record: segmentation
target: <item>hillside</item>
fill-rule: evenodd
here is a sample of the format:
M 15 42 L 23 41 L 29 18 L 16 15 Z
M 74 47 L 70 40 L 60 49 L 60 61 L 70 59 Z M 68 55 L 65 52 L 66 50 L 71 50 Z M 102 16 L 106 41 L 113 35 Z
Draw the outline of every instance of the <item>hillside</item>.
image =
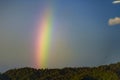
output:
M 107 65 L 104 65 L 96 67 L 91 67 L 93 68 L 88 67 L 72 68 L 56 69 L 37 69 L 39 70 L 32 68 L 27 67 L 25 68 L 15 69 L 9 70 L 4 73 L 0 74 L 0 80 L 120 80 L 120 61 L 119 63 Z

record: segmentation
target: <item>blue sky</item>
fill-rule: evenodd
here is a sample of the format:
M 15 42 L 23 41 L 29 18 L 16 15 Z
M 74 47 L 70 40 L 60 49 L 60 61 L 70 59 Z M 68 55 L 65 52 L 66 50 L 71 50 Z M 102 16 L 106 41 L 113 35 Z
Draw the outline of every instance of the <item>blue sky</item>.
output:
M 32 58 L 33 60 L 32 56 L 34 51 L 33 47 L 34 43 L 34 36 L 35 36 L 34 32 L 36 28 L 36 26 L 35 25 L 39 15 L 42 13 L 43 8 L 46 3 L 51 4 L 51 5 L 53 9 L 55 21 L 54 20 L 55 25 L 54 27 L 52 40 L 54 52 L 50 53 L 49 59 L 48 68 L 58 68 L 69 67 L 90 66 L 94 66 L 98 65 L 111 63 L 120 61 L 120 36 L 119 38 L 120 32 L 120 26 L 119 24 L 115 25 L 109 25 L 109 21 L 110 19 L 114 19 L 116 17 L 120 18 L 120 4 L 112 4 L 113 0 L 103 0 L 105 1 L 99 0 L 53 0 L 50 2 L 47 0 L 1 0 L 0 3 L 0 66 L 0 71 L 5 71 L 8 69 L 22 67 L 28 66 L 29 67 L 33 67 Z

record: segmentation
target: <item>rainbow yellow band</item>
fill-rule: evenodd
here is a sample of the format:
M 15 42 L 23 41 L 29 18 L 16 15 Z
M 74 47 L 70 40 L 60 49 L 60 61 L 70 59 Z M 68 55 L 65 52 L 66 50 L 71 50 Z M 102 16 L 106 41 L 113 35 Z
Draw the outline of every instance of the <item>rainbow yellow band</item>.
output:
M 53 24 L 52 23 L 53 20 L 52 11 L 49 7 L 45 7 L 47 8 L 43 11 L 43 15 L 39 22 L 37 26 L 38 26 L 37 34 L 37 38 L 36 45 L 37 43 L 36 48 L 36 62 L 37 68 L 46 68 L 48 63 L 47 64 L 48 60 L 47 61 L 50 49 L 51 37 Z

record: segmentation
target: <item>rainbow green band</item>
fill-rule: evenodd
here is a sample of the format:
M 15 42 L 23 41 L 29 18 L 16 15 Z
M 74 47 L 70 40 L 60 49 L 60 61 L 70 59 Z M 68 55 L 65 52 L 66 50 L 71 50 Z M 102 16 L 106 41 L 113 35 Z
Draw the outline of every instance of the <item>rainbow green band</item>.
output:
M 37 43 L 36 48 L 36 62 L 37 68 L 46 68 L 48 63 L 46 62 L 48 62 L 47 58 L 48 60 L 48 56 L 50 49 L 51 37 L 53 24 L 52 21 L 53 23 L 52 9 L 51 11 L 50 7 L 46 7 L 44 11 L 43 10 L 43 15 L 39 22 L 38 21 L 38 25 L 36 26 L 38 26 L 37 33 L 37 38 L 36 45 Z

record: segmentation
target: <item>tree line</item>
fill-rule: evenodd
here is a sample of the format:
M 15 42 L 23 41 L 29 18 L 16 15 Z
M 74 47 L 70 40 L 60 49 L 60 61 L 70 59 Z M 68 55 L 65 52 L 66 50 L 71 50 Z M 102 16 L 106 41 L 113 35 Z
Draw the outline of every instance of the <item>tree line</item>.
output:
M 27 67 L 23 68 L 9 70 L 3 73 L 0 73 L 0 80 L 120 80 L 120 62 L 116 63 L 117 64 L 104 65 L 96 67 L 85 67 L 73 68 L 67 67 L 69 68 L 57 69 L 36 69 Z

